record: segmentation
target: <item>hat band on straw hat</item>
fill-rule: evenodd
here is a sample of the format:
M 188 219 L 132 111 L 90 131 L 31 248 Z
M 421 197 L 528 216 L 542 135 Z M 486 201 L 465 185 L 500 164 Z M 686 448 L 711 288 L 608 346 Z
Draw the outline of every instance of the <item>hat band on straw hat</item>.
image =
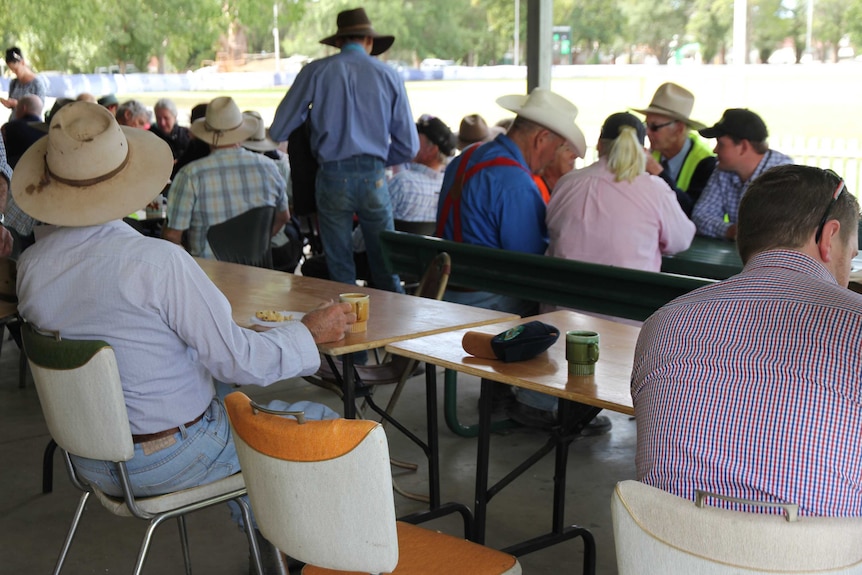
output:
M 215 127 L 208 123 L 208 121 L 204 120 L 204 127 L 208 132 L 212 132 L 217 134 L 235 130 L 240 128 L 243 124 L 242 118 L 240 118 L 240 122 L 233 126 L 226 128 L 219 128 Z
M 52 178 L 60 183 L 74 187 L 86 187 L 98 184 L 105 181 L 109 180 L 121 172 L 125 168 L 128 163 L 129 156 L 127 153 L 123 160 L 119 166 L 113 170 L 103 175 L 83 180 L 68 179 L 56 174 L 46 165 L 47 174 Z

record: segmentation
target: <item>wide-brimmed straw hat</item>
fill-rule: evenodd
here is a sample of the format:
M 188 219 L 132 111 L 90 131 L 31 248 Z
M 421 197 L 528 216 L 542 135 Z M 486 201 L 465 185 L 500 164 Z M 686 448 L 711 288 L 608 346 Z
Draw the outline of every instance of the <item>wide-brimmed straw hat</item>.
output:
M 586 151 L 586 141 L 584 135 L 575 122 L 578 112 L 577 107 L 565 98 L 545 88 L 537 87 L 528 95 L 509 95 L 500 97 L 496 100 L 497 104 L 521 117 L 536 123 L 552 131 L 565 139 L 579 158 L 583 158 Z
M 253 135 L 240 144 L 247 149 L 258 152 L 265 152 L 274 150 L 278 148 L 278 144 L 270 138 L 269 131 L 265 126 L 261 115 L 255 111 L 245 111 L 242 115 L 252 118 L 256 123 L 256 129 Z
M 323 44 L 337 47 L 339 38 L 346 37 L 373 37 L 373 46 L 370 55 L 378 55 L 383 53 L 391 47 L 395 39 L 393 35 L 380 35 L 373 28 L 371 22 L 364 9 L 360 7 L 355 9 L 340 12 L 337 17 L 337 32 L 319 41 Z
M 214 146 L 226 146 L 239 143 L 247 139 L 254 134 L 257 128 L 257 123 L 254 119 L 244 116 L 235 102 L 231 97 L 222 96 L 214 99 L 208 104 L 205 117 L 194 121 L 191 125 L 190 131 L 199 139 Z
M 643 114 L 655 114 L 665 116 L 684 123 L 695 130 L 699 130 L 707 127 L 700 122 L 691 119 L 690 115 L 694 104 L 694 95 L 686 89 L 674 83 L 663 83 L 656 91 L 648 107 L 644 109 L 633 109 L 633 111 Z
M 38 140 L 23 154 L 15 168 L 10 187 L 16 204 L 26 213 L 37 220 L 50 224 L 79 227 L 100 224 L 126 216 L 146 206 L 168 183 L 173 165 L 172 153 L 167 143 L 150 131 L 120 126 L 107 109 L 95 103 L 73 102 L 63 107 L 52 117 L 48 135 Z

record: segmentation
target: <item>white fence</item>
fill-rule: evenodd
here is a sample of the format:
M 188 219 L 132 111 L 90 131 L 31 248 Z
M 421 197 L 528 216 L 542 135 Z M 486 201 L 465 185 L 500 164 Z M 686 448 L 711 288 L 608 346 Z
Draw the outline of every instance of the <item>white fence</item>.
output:
M 845 179 L 846 189 L 861 199 L 860 190 L 862 183 L 862 146 L 858 139 L 841 139 L 789 137 L 778 137 L 770 136 L 769 141 L 770 148 L 777 150 L 790 156 L 798 164 L 813 166 L 830 169 Z M 596 161 L 597 155 L 595 148 L 591 147 L 587 150 L 585 158 L 576 161 L 575 168 L 582 168 Z

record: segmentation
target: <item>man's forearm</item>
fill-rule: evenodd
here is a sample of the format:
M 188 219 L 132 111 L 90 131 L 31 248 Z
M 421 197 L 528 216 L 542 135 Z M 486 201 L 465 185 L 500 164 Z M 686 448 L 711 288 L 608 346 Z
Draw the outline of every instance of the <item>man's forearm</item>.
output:
M 178 245 L 182 246 L 182 235 L 184 230 L 177 230 L 170 228 L 165 227 L 163 231 L 162 237 L 167 240 Z

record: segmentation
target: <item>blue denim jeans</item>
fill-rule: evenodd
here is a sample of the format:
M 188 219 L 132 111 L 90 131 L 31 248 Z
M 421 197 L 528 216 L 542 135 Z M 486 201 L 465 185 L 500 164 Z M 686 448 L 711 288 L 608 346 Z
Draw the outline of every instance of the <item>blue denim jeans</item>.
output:
M 240 471 L 239 461 L 231 433 L 228 416 L 221 400 L 216 396 L 200 421 L 188 427 L 180 426 L 180 431 L 172 437 L 177 441 L 172 445 L 148 455 L 144 453 L 144 444 L 135 444 L 135 456 L 126 463 L 134 494 L 142 497 L 164 494 L 217 481 Z M 80 475 L 87 481 L 110 495 L 118 496 L 122 494 L 116 467 L 113 463 L 72 456 L 73 461 Z M 267 407 L 280 410 L 304 410 L 308 419 L 330 419 L 340 417 L 337 413 L 321 404 L 303 401 L 292 404 L 278 400 L 270 401 Z M 231 504 L 232 519 L 238 522 L 241 517 L 238 506 Z
M 382 230 L 394 230 L 391 202 L 385 177 L 383 161 L 377 158 L 362 155 L 338 161 L 322 163 L 316 177 L 316 198 L 321 239 L 326 256 L 330 278 L 335 281 L 352 284 L 356 281 L 352 239 L 353 217 L 356 213 L 365 240 L 372 281 L 376 288 L 403 293 L 399 277 L 387 272 L 378 236 Z

